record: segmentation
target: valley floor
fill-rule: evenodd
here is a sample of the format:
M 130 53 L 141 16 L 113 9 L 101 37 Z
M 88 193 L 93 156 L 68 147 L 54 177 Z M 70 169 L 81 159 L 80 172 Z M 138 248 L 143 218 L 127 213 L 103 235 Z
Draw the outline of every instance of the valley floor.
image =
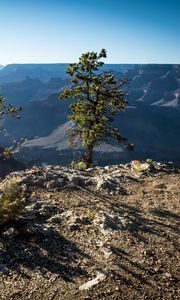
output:
M 121 190 L 115 194 L 96 189 L 91 185 L 81 186 L 76 185 L 67 187 L 61 190 L 38 187 L 29 189 L 29 203 L 27 216 L 13 225 L 1 230 L 0 243 L 0 300 L 40 299 L 47 300 L 116 299 L 160 299 L 180 299 L 179 280 L 180 276 L 179 259 L 180 189 L 180 171 L 168 172 L 160 170 L 158 172 L 139 175 L 133 174 L 128 171 L 126 175 L 119 176 Z M 88 176 L 93 177 L 98 170 L 90 170 Z

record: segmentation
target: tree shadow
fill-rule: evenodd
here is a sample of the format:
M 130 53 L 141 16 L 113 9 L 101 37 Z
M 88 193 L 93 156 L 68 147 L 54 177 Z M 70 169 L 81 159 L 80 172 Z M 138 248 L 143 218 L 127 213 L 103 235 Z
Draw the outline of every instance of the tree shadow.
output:
M 164 210 L 154 210 L 148 211 L 148 216 L 139 208 L 133 205 L 127 204 L 122 201 L 112 200 L 112 197 L 109 195 L 101 195 L 97 192 L 86 188 L 86 191 L 91 194 L 104 204 L 108 204 L 106 208 L 116 215 L 121 217 L 126 216 L 127 221 L 127 225 L 120 230 L 128 231 L 136 238 L 140 241 L 146 242 L 146 238 L 144 237 L 144 233 L 148 233 L 159 237 L 166 236 L 170 233 L 174 234 L 179 235 L 180 231 L 180 227 L 173 220 L 179 220 L 180 218 L 178 215 L 170 211 Z M 158 220 L 154 217 L 156 216 L 165 218 L 166 217 L 170 218 L 171 220 L 170 224 L 160 219 Z
M 125 197 L 115 198 L 110 195 L 100 194 L 94 191 L 88 190 L 88 193 L 92 194 L 93 197 L 96 197 L 103 206 L 99 206 L 103 211 L 108 212 L 112 215 L 121 217 L 126 220 L 125 225 L 116 229 L 124 233 L 120 236 L 126 237 L 125 233 L 132 244 L 128 250 L 127 245 L 123 248 L 122 242 L 119 248 L 117 240 L 118 236 L 116 233 L 116 241 L 108 245 L 114 256 L 114 265 L 117 267 L 112 271 L 115 278 L 125 285 L 127 289 L 131 286 L 135 293 L 141 293 L 141 288 L 147 291 L 154 291 L 155 289 L 158 296 L 159 290 L 156 289 L 156 281 L 159 280 L 159 286 L 163 285 L 163 272 L 169 268 L 166 262 L 171 261 L 171 272 L 176 274 L 176 262 L 173 263 L 171 259 L 174 255 L 173 251 L 179 253 L 177 238 L 180 232 L 180 226 L 178 226 L 179 216 L 175 213 L 171 211 L 160 209 L 148 209 L 145 211 L 139 207 L 124 202 Z M 176 282 L 179 282 L 175 274 L 170 284 L 176 286 Z M 138 250 L 142 249 L 142 253 L 137 253 L 130 254 L 133 247 Z M 161 249 L 160 254 L 156 251 L 156 247 Z M 138 246 L 142 241 L 142 246 L 138 248 Z M 136 297 L 142 297 L 140 295 Z
M 176 215 L 175 213 L 168 210 L 160 209 L 154 209 L 150 211 L 153 212 L 151 213 L 162 218 L 170 218 L 174 219 L 178 221 L 180 221 L 180 217 L 177 213 Z
M 90 257 L 82 251 L 77 245 L 77 244 L 60 234 L 58 228 L 61 224 L 57 226 L 52 226 L 47 220 L 56 213 L 57 209 L 53 206 L 49 206 L 48 213 L 44 212 L 43 216 L 38 215 L 38 213 L 35 214 L 35 219 L 29 215 L 29 219 L 25 218 L 8 224 L 4 230 L 4 234 L 1 229 L 0 244 L 2 245 L 0 248 L 0 272 L 2 265 L 8 274 L 11 270 L 23 276 L 27 277 L 23 269 L 26 269 L 39 272 L 45 276 L 47 272 L 55 274 L 66 281 L 74 281 L 74 278 L 84 275 L 85 276 L 87 275 L 86 271 L 79 266 L 78 262 L 82 259 Z
M 31 214 L 13 224 L 9 224 L 9 228 L 14 228 L 15 234 L 6 235 L 2 234 L 0 237 L 0 246 L 3 245 L 0 249 L 0 263 L 9 271 L 16 272 L 22 276 L 26 277 L 31 276 L 29 272 L 24 272 L 24 269 L 34 271 L 38 270 L 44 277 L 49 272 L 68 282 L 74 282 L 77 277 L 88 277 L 87 272 L 80 266 L 84 258 L 92 262 L 92 258 L 79 248 L 77 244 L 59 233 L 61 224 L 55 225 L 48 220 L 55 215 L 62 212 L 61 208 L 51 205 L 42 206 L 37 204 L 37 208 L 31 218 Z M 126 224 L 120 228 L 117 225 L 117 229 L 127 233 L 131 235 L 131 240 L 137 244 L 142 241 L 146 245 L 145 250 L 149 247 L 146 233 L 154 237 L 163 237 L 167 241 L 170 239 L 174 241 L 174 247 L 179 230 L 174 221 L 180 220 L 178 215 L 170 211 L 157 209 L 150 211 L 146 214 L 138 207 L 125 203 L 123 201 L 115 199 L 109 195 L 102 195 L 90 189 L 82 189 L 88 193 L 90 199 L 92 195 L 92 202 L 95 197 L 103 204 L 103 210 L 108 211 L 120 217 L 125 217 L 127 220 Z M 156 272 L 144 261 L 139 260 L 135 252 L 134 257 L 130 254 L 129 249 L 121 247 L 116 243 L 109 246 L 115 258 L 113 264 L 117 267 L 112 269 L 112 273 L 114 277 L 127 287 L 132 286 L 134 290 L 144 285 L 149 286 L 154 286 L 156 279 Z M 151 248 L 146 257 L 157 259 Z M 106 268 L 108 264 L 105 260 L 102 263 L 102 268 Z M 172 222 L 166 222 L 165 218 L 170 218 Z M 81 193 L 81 188 L 79 188 L 77 193 Z M 80 194 L 80 198 L 84 197 Z M 92 207 L 92 203 L 89 202 Z

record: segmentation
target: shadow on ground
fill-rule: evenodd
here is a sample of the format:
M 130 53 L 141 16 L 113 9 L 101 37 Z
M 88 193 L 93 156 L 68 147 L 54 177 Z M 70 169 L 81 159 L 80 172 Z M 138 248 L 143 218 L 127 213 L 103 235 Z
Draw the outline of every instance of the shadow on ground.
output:
M 25 218 L 7 225 L 1 230 L 0 243 L 1 244 L 0 251 L 0 271 L 4 268 L 7 272 L 11 271 L 15 271 L 23 276 L 23 267 L 24 267 L 30 270 L 37 270 L 44 275 L 48 272 L 55 274 L 67 281 L 73 281 L 75 277 L 82 275 L 86 275 L 86 272 L 78 265 L 78 261 L 83 258 L 87 257 L 87 255 L 81 251 L 75 243 L 67 239 L 60 234 L 48 223 L 48 219 L 56 213 L 57 211 L 56 207 L 48 207 L 48 214 L 41 216 L 37 214 L 35 220 L 29 220 Z

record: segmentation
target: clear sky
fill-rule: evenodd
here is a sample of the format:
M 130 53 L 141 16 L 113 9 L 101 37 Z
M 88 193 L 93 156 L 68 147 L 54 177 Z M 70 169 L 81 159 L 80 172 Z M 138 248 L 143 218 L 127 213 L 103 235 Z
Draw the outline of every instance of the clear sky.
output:
M 0 0 L 0 64 L 17 63 L 42 63 L 75 62 L 82 52 L 91 51 L 98 51 L 102 48 L 106 48 L 108 55 L 106 62 L 111 63 L 180 63 L 180 0 Z

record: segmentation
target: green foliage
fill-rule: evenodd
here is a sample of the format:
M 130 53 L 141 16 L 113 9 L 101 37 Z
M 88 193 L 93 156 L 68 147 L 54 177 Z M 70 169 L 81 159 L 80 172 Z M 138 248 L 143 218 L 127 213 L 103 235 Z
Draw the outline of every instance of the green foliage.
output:
M 73 86 L 64 90 L 60 95 L 60 99 L 74 98 L 75 99 L 74 103 L 70 105 L 70 110 L 69 119 L 75 123 L 75 127 L 72 133 L 71 140 L 80 141 L 87 150 L 87 167 L 92 166 L 93 154 L 93 148 L 103 141 L 107 141 L 111 139 L 115 139 L 118 142 L 126 141 L 126 138 L 121 135 L 118 128 L 113 127 L 112 123 L 117 112 L 125 109 L 127 104 L 126 93 L 122 91 L 122 87 L 127 83 L 127 79 L 122 78 L 119 80 L 115 79 L 114 75 L 110 72 L 100 72 L 99 69 L 104 63 L 101 59 L 106 57 L 106 50 L 102 49 L 99 54 L 92 52 L 85 53 L 79 58 L 79 62 L 71 64 L 70 65 L 66 72 L 71 76 L 72 80 Z
M 71 166 L 72 169 L 81 170 L 87 169 L 86 168 L 86 163 L 83 161 L 72 161 Z
M 4 183 L 0 185 L 0 224 L 2 224 L 8 221 L 16 219 L 20 214 L 21 216 L 24 206 L 24 202 L 22 196 L 22 192 L 21 188 L 16 179 L 12 179 L 8 180 Z
M 5 101 L 6 101 L 4 97 L 0 96 L 0 121 L 2 126 L 2 120 L 6 117 L 9 116 L 17 117 L 15 118 L 20 118 L 19 114 L 18 114 L 21 110 L 21 108 L 20 107 L 16 107 L 12 105 L 9 104 L 8 106 L 5 105 Z M 2 128 L 4 127 L 0 127 Z
M 13 155 L 13 147 L 11 146 L 12 147 L 5 148 L 3 152 L 4 157 L 7 159 L 11 158 Z
M 18 119 L 20 118 L 19 113 L 21 110 L 21 108 L 20 107 L 16 107 L 12 105 L 9 104 L 8 107 L 6 104 L 5 106 L 5 101 L 6 101 L 4 97 L 0 96 L 0 131 L 4 131 L 3 122 L 4 119 L 9 116 L 14 117 Z M 12 157 L 13 153 L 13 147 L 10 147 L 5 149 L 3 154 L 4 156 L 4 158 L 8 158 Z

